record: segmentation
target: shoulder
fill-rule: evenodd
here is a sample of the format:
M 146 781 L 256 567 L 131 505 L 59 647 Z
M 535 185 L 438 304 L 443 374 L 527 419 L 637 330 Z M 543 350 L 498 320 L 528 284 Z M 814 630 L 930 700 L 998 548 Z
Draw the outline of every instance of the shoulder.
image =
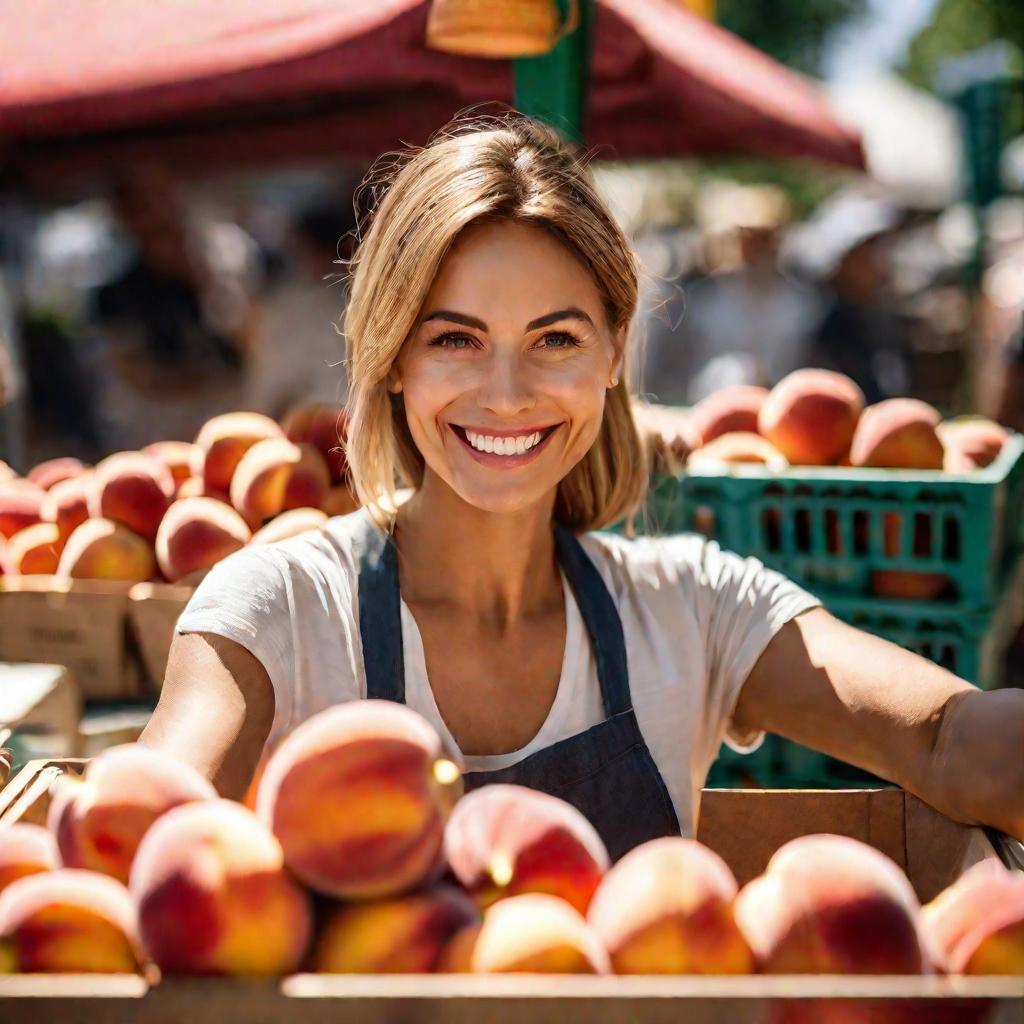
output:
M 680 582 L 681 578 L 696 579 L 702 575 L 709 551 L 717 551 L 717 546 L 699 534 L 679 534 L 662 537 L 645 537 L 629 538 L 609 533 L 589 533 L 579 538 L 586 552 L 604 573 L 613 577 L 627 579 L 633 583 L 656 585 L 669 581 Z

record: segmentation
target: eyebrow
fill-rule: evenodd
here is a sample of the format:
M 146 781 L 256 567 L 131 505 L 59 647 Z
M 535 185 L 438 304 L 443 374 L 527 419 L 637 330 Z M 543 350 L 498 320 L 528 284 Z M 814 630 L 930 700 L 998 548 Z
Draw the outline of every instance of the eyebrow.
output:
M 583 321 L 593 326 L 593 321 L 585 312 L 575 307 L 569 308 L 552 312 L 531 321 L 527 324 L 527 331 L 533 331 L 563 320 L 572 319 Z M 453 311 L 441 309 L 432 312 L 423 318 L 423 323 L 440 320 L 456 323 L 482 331 L 487 331 L 486 323 L 477 318 Z

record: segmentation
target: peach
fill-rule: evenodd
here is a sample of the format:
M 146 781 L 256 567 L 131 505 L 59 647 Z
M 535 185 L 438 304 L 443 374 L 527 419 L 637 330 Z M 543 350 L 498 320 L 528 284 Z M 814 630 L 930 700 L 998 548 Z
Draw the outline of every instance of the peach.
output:
M 55 484 L 80 475 L 86 468 L 79 459 L 71 457 L 59 457 L 39 463 L 28 472 L 25 478 L 48 492 Z
M 173 503 L 161 522 L 156 539 L 156 557 L 162 573 L 171 582 L 177 582 L 200 571 L 205 571 L 217 562 L 248 544 L 251 535 L 248 525 L 234 509 L 214 499 L 206 497 L 180 498 Z
M 75 529 L 89 518 L 88 504 L 91 487 L 92 471 L 86 470 L 78 475 L 55 484 L 46 494 L 41 504 L 41 517 L 43 521 L 56 524 L 64 541 Z
M 250 810 L 232 801 L 221 799 L 185 804 L 166 813 L 150 828 L 138 849 L 129 886 L 138 908 L 141 937 L 148 953 L 164 973 L 270 975 L 294 972 L 305 954 L 311 934 L 311 912 L 308 898 L 285 871 L 281 846 Z
M 299 879 L 319 892 L 343 898 L 371 898 L 401 893 L 425 882 L 439 867 L 444 825 L 459 778 L 458 768 L 444 758 L 438 735 L 424 719 L 404 705 L 380 700 L 360 700 L 332 707 L 305 720 L 283 741 L 269 759 L 257 795 L 257 813 L 280 840 L 288 866 Z
M 871 573 L 872 591 L 877 596 L 891 599 L 932 600 L 938 598 L 947 587 L 949 580 L 945 574 L 901 569 L 897 570 L 876 570 Z M 883 521 L 884 545 L 886 555 L 892 558 L 900 556 L 902 552 L 903 517 L 898 512 L 884 514 Z M 912 548 L 914 556 L 929 556 L 934 542 L 930 522 L 916 522 L 913 533 Z
M 297 407 L 288 414 L 283 425 L 285 436 L 294 443 L 308 443 L 315 447 L 327 463 L 332 482 L 336 484 L 345 481 L 348 465 L 343 445 L 347 432 L 348 421 L 346 409 L 342 404 L 312 403 Z
M 562 897 L 583 914 L 611 861 L 600 837 L 588 820 L 570 804 L 547 794 L 516 785 L 491 784 L 465 796 L 455 806 L 445 832 L 445 852 L 452 874 L 485 908 L 502 898 L 534 891 Z
M 299 446 L 280 437 L 259 442 L 249 449 L 238 464 L 232 482 L 230 494 L 232 504 L 255 529 L 284 510 L 306 506 L 317 507 L 322 503 L 328 492 L 330 485 L 327 467 L 319 453 L 309 445 Z
M 600 941 L 584 919 L 570 904 L 556 896 L 539 893 L 529 893 L 501 900 L 487 910 L 472 950 L 471 965 L 474 973 L 515 973 L 604 974 L 610 971 L 608 956 Z
M 939 412 L 931 406 L 917 399 L 895 398 L 880 402 L 865 409 L 857 425 L 850 450 L 851 465 L 858 467 L 921 469 L 943 469 L 944 449 L 936 430 L 941 420 Z
M 963 473 L 986 467 L 996 460 L 1009 437 L 1009 432 L 999 424 L 984 418 L 950 420 L 939 424 L 936 431 L 945 451 L 943 468 L 948 472 Z
M 155 538 L 159 524 L 174 497 L 175 485 L 170 470 L 159 460 L 139 452 L 121 452 L 107 457 L 96 466 L 93 474 L 89 499 L 90 514 L 95 518 L 107 518 L 124 525 L 151 542 Z
M 199 450 L 202 468 L 201 473 L 207 486 L 212 489 L 229 492 L 236 467 L 248 449 L 261 440 L 283 437 L 281 428 L 269 417 L 254 412 L 233 412 L 216 416 L 205 423 L 198 433 L 195 442 Z
M 329 517 L 349 514 L 360 507 L 360 503 L 351 488 L 345 484 L 337 484 L 331 488 L 321 505 L 321 507 Z
M 699 444 L 704 445 L 723 435 L 736 432 L 757 434 L 760 411 L 769 393 L 766 388 L 748 385 L 736 385 L 720 389 L 704 398 L 693 407 L 691 421 L 699 437 Z
M 747 463 L 762 464 L 774 471 L 785 469 L 788 465 L 785 456 L 768 441 L 756 434 L 736 432 L 721 435 L 692 453 L 687 463 L 687 470 L 720 471 L 729 463 Z
M 7 540 L 3 553 L 4 571 L 9 574 L 32 575 L 51 575 L 56 573 L 63 544 L 58 527 L 52 523 L 38 523 L 19 531 Z
M 438 885 L 430 889 L 378 901 L 352 904 L 336 904 L 331 908 L 315 942 L 312 957 L 313 970 L 323 973 L 426 973 L 434 970 L 449 941 L 461 929 L 474 923 L 478 917 L 476 906 L 466 894 L 452 886 Z
M 847 837 L 832 835 L 809 835 L 788 842 L 774 854 L 764 873 L 742 888 L 734 904 L 735 918 L 764 973 L 889 974 L 919 974 L 931 969 L 931 960 L 921 940 L 919 903 L 907 878 L 893 862 L 870 846 Z
M 127 883 L 133 858 L 145 833 L 157 818 L 171 809 L 187 802 L 214 799 L 217 795 L 212 785 L 193 768 L 163 752 L 135 744 L 107 748 L 91 761 L 81 779 L 69 777 L 63 779 L 51 802 L 47 824 L 57 840 L 64 866 L 97 871 Z
M 250 543 L 256 545 L 274 543 L 320 527 L 329 518 L 325 512 L 316 508 L 297 508 L 286 511 L 277 516 L 253 535 Z
M 434 968 L 437 973 L 472 973 L 472 958 L 481 928 L 480 924 L 470 924 L 462 928 L 454 934 L 445 946 L 440 955 Z
M 864 406 L 864 397 L 858 386 L 845 375 L 822 369 L 802 369 L 789 374 L 772 389 L 761 408 L 758 419 L 758 430 L 794 465 L 831 465 L 837 463 L 849 449 L 857 423 Z
M 620 974 L 749 974 L 754 968 L 753 956 L 734 919 L 731 906 L 739 888 L 730 869 L 717 854 L 692 839 L 669 837 L 648 842 L 630 851 L 610 871 L 597 890 L 588 912 L 588 923 L 608 951 L 614 972 Z
M 51 833 L 39 825 L 23 823 L 15 823 L 0 828 L 0 893 L 17 879 L 45 871 L 55 871 L 60 865 L 56 843 Z
M 19 971 L 29 973 L 134 973 L 139 970 L 141 958 L 137 940 L 135 911 L 129 894 L 122 884 L 108 877 L 87 871 L 60 869 L 35 874 L 12 882 L 0 895 L 0 946 L 5 952 L 5 959 Z
M 0 484 L 0 537 L 9 538 L 19 531 L 41 521 L 41 508 L 46 492 L 36 485 L 21 479 L 16 479 Z
M 1024 874 L 1009 871 L 994 858 L 982 861 L 971 868 L 923 909 L 923 924 L 925 932 L 950 971 L 972 974 L 1024 974 Z
M 201 472 L 202 462 L 200 450 L 194 443 L 182 441 L 166 440 L 153 443 L 144 447 L 142 453 L 157 459 L 165 465 L 171 473 L 175 486 L 178 487 L 195 472 Z
M 0 460 L 0 484 L 16 479 L 18 475 L 5 461 Z
M 176 498 L 204 497 L 216 500 L 230 506 L 230 495 L 226 491 L 209 487 L 202 476 L 190 476 L 179 486 L 176 494 Z
M 152 544 L 121 524 L 105 518 L 88 520 L 74 530 L 66 542 L 57 569 L 57 575 L 67 579 L 100 579 L 140 582 L 152 579 L 158 570 Z

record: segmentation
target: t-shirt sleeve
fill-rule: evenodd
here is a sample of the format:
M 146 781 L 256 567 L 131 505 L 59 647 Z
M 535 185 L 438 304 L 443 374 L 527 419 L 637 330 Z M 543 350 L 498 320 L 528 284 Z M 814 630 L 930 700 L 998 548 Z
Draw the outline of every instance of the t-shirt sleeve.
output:
M 745 558 L 722 550 L 713 542 L 706 542 L 702 549 L 701 583 L 705 589 L 706 610 L 707 722 L 715 737 L 715 748 L 722 739 L 735 750 L 745 753 L 755 750 L 764 739 L 763 730 L 741 735 L 733 728 L 732 717 L 743 686 L 759 657 L 781 627 L 800 613 L 820 605 L 818 599 L 781 574 L 765 567 L 757 558 Z
M 271 545 L 243 549 L 216 564 L 198 586 L 180 617 L 176 627 L 178 633 L 209 632 L 225 637 L 241 645 L 257 658 L 267 671 L 274 689 L 276 706 L 275 720 L 288 721 L 291 711 L 291 684 L 293 661 L 293 639 L 291 629 L 289 570 L 287 560 Z

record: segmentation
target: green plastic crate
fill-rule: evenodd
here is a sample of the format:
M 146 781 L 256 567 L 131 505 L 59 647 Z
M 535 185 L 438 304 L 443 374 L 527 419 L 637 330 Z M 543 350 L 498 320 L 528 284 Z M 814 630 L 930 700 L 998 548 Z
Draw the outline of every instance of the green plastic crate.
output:
M 714 537 L 724 548 L 755 557 L 816 592 L 855 599 L 872 597 L 873 573 L 893 570 L 941 574 L 949 580 L 942 597 L 951 606 L 991 607 L 1024 543 L 1024 437 L 1014 435 L 991 467 L 968 474 L 919 471 L 795 468 L 777 474 L 755 465 L 731 465 L 727 471 L 684 473 L 675 479 L 676 496 L 658 493 L 658 526 L 662 532 L 697 531 Z

